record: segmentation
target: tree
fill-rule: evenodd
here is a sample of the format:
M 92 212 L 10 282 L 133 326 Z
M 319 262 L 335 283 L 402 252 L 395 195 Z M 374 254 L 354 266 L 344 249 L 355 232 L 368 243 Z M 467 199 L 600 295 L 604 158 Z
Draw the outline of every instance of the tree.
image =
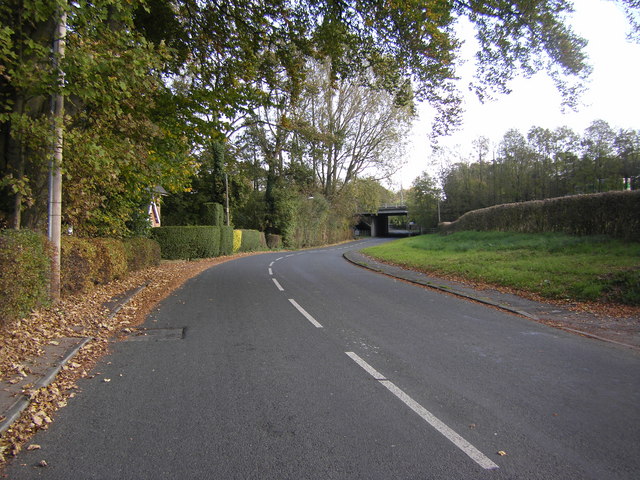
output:
M 615 133 L 608 123 L 602 120 L 596 120 L 586 129 L 583 138 L 583 163 L 586 169 L 587 182 L 591 184 L 592 191 L 597 192 L 608 191 L 615 183 L 620 181 L 619 176 L 618 169 L 616 165 L 617 161 L 614 157 L 614 147 Z
M 191 172 L 192 164 L 184 138 L 162 111 L 162 96 L 167 94 L 160 76 L 166 54 L 164 47 L 151 45 L 133 29 L 132 18 L 135 4 L 102 0 L 90 4 L 70 3 L 68 14 L 67 54 L 62 67 L 66 78 L 64 90 L 66 96 L 64 161 L 63 220 L 80 234 L 121 236 L 130 232 L 128 225 L 148 203 L 153 187 L 161 184 L 168 189 L 180 188 Z M 55 15 L 55 3 L 9 1 L 2 5 L 2 30 L 9 33 L 10 43 L 2 50 L 7 74 L 0 79 L 2 137 L 1 146 L 3 184 L 22 195 L 22 206 L 15 202 L 14 217 L 25 207 L 22 224 L 31 228 L 42 228 L 47 212 L 46 178 L 50 140 L 48 103 L 55 84 L 48 51 L 53 36 L 48 27 Z M 5 203 L 2 207 L 5 212 L 10 211 Z
M 370 85 L 373 79 L 371 74 L 353 79 L 332 80 L 330 61 L 312 63 L 307 86 L 296 109 L 294 122 L 299 141 L 306 145 L 307 158 L 306 162 L 313 171 L 323 194 L 330 198 L 365 172 L 386 179 L 402 165 L 401 152 L 403 139 L 407 132 L 413 115 L 411 105 L 398 105 L 395 98 L 386 91 L 377 89 Z
M 414 221 L 422 228 L 432 228 L 436 227 L 439 221 L 439 205 L 441 193 L 435 181 L 427 172 L 423 172 L 420 176 L 415 179 L 410 190 L 408 206 L 410 219 Z

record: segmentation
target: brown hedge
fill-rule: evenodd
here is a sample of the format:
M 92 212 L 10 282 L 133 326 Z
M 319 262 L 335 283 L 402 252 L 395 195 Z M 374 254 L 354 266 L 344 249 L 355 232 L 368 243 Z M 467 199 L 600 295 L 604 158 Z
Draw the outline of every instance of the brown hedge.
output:
M 125 277 L 127 273 L 151 266 L 158 265 L 160 261 L 160 248 L 157 242 L 144 238 L 122 240 L 101 238 L 86 239 L 73 237 L 63 237 L 62 242 L 61 262 L 62 290 L 64 295 L 86 292 L 93 286 L 97 284 L 104 284 Z
M 440 230 L 446 233 L 464 230 L 481 230 L 512 231 L 525 233 L 558 232 L 576 235 L 604 235 L 627 240 L 640 240 L 640 191 L 617 191 L 596 194 L 562 197 L 544 200 L 500 205 L 472 211 L 465 214 L 455 222 L 440 225 Z
M 31 231 L 19 231 L 7 230 L 0 232 L 0 290 L 2 294 L 0 298 L 0 326 L 11 320 L 27 315 L 32 309 L 49 302 L 50 256 L 50 246 L 45 236 Z

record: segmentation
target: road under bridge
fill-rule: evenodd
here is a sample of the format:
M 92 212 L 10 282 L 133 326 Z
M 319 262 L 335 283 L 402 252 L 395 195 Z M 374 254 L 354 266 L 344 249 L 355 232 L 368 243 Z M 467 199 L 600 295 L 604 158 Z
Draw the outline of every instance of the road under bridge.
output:
M 371 237 L 384 237 L 396 235 L 409 235 L 409 230 L 391 230 L 389 226 L 389 218 L 397 216 L 408 216 L 408 207 L 405 205 L 382 205 L 376 213 L 364 212 L 366 213 L 360 213 L 361 220 L 360 229 L 370 229 L 370 233 Z

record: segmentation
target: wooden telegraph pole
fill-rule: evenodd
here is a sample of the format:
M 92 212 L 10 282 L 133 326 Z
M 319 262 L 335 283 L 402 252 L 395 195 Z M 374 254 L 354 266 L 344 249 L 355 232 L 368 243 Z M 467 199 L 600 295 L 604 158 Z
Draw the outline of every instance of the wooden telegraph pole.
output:
M 53 247 L 53 252 L 50 289 L 52 301 L 60 300 L 61 276 L 60 268 L 61 248 L 61 215 L 62 193 L 62 174 L 61 169 L 63 157 L 64 111 L 64 98 L 63 94 L 64 76 L 61 65 L 65 52 L 66 23 L 67 17 L 65 8 L 60 8 L 53 46 L 53 66 L 57 74 L 57 88 L 52 99 L 52 111 L 54 138 L 53 153 L 50 170 L 49 195 L 49 216 L 48 235 Z

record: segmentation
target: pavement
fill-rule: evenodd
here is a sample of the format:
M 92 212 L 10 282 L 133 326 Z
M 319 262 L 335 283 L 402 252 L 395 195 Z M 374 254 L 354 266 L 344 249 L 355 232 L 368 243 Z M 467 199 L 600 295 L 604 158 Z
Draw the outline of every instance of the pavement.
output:
M 33 392 L 48 386 L 55 380 L 56 376 L 92 338 L 82 336 L 78 337 L 65 337 L 54 340 L 43 347 L 41 355 L 29 359 L 23 363 L 25 368 L 23 374 L 17 378 L 0 382 L 0 435 L 10 428 L 13 423 L 18 420 L 22 412 L 29 406 L 31 398 L 28 392 Z M 105 306 L 109 310 L 108 318 L 113 317 L 139 292 L 148 285 L 144 284 L 139 287 L 112 298 Z
M 395 278 L 478 302 L 574 333 L 598 340 L 612 343 L 640 351 L 640 323 L 637 318 L 620 318 L 604 317 L 585 312 L 574 311 L 557 305 L 542 303 L 493 289 L 479 289 L 470 285 L 427 275 L 427 274 L 380 262 L 356 250 L 343 253 L 345 259 L 357 265 Z M 21 380 L 15 383 L 5 381 L 0 384 L 0 435 L 5 432 L 29 405 L 29 396 L 23 392 L 48 386 L 59 372 L 91 338 L 85 337 L 71 337 L 60 339 L 45 347 L 42 355 L 26 363 L 27 371 Z M 109 305 L 110 315 L 114 315 L 142 289 L 144 285 L 112 300 Z

